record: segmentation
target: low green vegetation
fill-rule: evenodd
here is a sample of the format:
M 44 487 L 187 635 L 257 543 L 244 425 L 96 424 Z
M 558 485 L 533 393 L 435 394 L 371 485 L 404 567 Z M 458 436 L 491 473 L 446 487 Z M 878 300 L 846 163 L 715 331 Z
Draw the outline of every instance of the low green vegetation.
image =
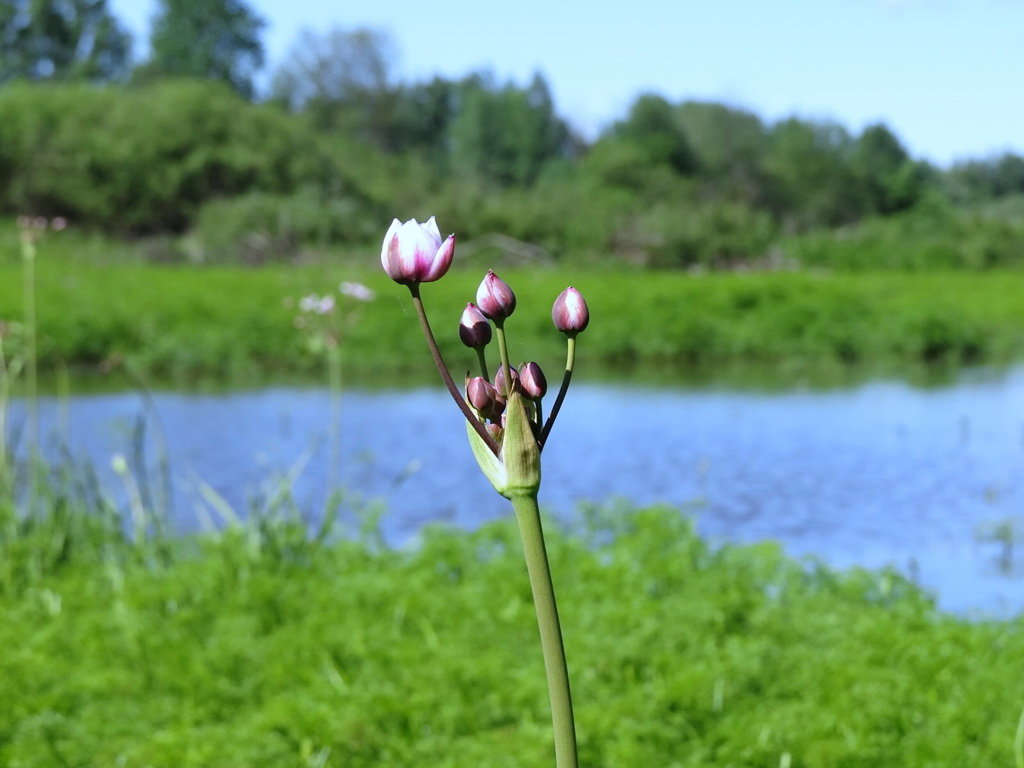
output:
M 0 594 L 0 763 L 11 766 L 312 766 L 549 766 L 550 732 L 540 653 L 534 653 L 536 626 L 517 533 L 510 519 L 469 533 L 431 527 L 414 547 L 391 551 L 363 538 L 309 538 L 304 524 L 265 519 L 218 533 L 131 544 L 111 517 L 78 518 L 58 508 L 4 539 Z M 577 709 L 582 764 L 592 766 L 764 766 L 875 768 L 1012 765 L 1014 734 L 1022 702 L 1016 685 L 1024 643 L 1021 621 L 970 621 L 941 613 L 920 590 L 893 572 L 841 572 L 788 558 L 773 544 L 713 547 L 699 538 L 678 509 L 589 509 L 569 533 L 549 524 L 549 544 L 562 610 Z
M 516 285 L 521 305 L 546 309 L 560 290 L 570 283 L 582 290 L 602 331 L 585 339 L 588 376 L 600 377 L 605 369 L 624 373 L 630 366 L 658 366 L 671 377 L 694 369 L 754 364 L 770 369 L 798 371 L 816 367 L 895 366 L 924 363 L 978 363 L 1011 360 L 1024 354 L 1024 273 L 1005 272 L 693 274 L 665 272 L 509 268 L 501 274 Z M 377 251 L 355 250 L 303 266 L 193 267 L 139 263 L 126 245 L 101 261 L 88 254 L 101 250 L 104 240 L 72 239 L 70 249 L 56 232 L 41 242 L 37 269 L 38 343 L 42 369 L 109 370 L 123 364 L 146 379 L 185 382 L 199 377 L 254 382 L 279 374 L 322 375 L 322 360 L 307 351 L 302 333 L 295 327 L 298 297 L 310 293 L 336 293 L 341 280 L 361 280 L 377 290 L 377 300 L 356 306 L 339 297 L 340 311 L 360 313 L 341 345 L 349 375 L 419 374 L 430 366 L 401 293 L 377 268 Z M 461 308 L 471 298 L 487 263 L 473 255 L 442 281 L 423 288 L 427 308 L 458 307 L 452 316 L 431 315 L 442 347 L 456 371 L 474 360 L 455 334 Z M 545 311 L 519 313 L 510 320 L 513 357 L 534 350 L 544 366 L 557 371 L 562 353 Z M 7 322 L 6 351 L 15 349 L 22 304 L 21 266 L 13 259 L 0 266 L 0 317 Z

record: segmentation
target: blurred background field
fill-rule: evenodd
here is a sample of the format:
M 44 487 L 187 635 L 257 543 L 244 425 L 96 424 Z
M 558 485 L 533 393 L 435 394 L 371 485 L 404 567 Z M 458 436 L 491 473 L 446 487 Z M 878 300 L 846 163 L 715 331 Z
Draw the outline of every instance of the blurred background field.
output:
M 588 362 L 598 377 L 635 368 L 662 371 L 673 379 L 726 366 L 742 366 L 794 377 L 837 369 L 889 371 L 918 367 L 1011 362 L 1024 352 L 1023 307 L 1019 300 L 1024 274 L 1016 271 L 829 271 L 689 273 L 660 270 L 614 270 L 608 266 L 568 267 L 558 264 L 542 268 L 516 266 L 501 270 L 531 312 L 517 319 L 514 353 L 557 357 L 558 339 L 551 334 L 547 306 L 567 283 L 578 286 L 601 321 L 601 332 L 588 339 Z M 36 271 L 40 366 L 49 372 L 65 366 L 91 379 L 122 362 L 154 383 L 226 382 L 245 385 L 286 375 L 314 375 L 321 362 L 309 353 L 295 327 L 302 295 L 336 292 L 341 281 L 360 281 L 378 292 L 379 299 L 365 305 L 340 350 L 347 371 L 361 380 L 373 374 L 384 384 L 403 374 L 429 374 L 431 363 L 416 334 L 408 332 L 411 316 L 402 296 L 375 267 L 379 254 L 370 246 L 325 251 L 309 262 L 261 266 L 148 264 L 138 258 L 137 246 L 63 232 L 48 234 L 41 246 Z M 425 287 L 425 301 L 434 309 L 443 351 L 453 358 L 466 357 L 454 329 L 486 266 L 476 257 L 466 257 L 443 282 Z M 0 266 L 0 313 L 11 319 L 21 318 L 24 297 L 17 243 L 10 234 L 7 263 Z

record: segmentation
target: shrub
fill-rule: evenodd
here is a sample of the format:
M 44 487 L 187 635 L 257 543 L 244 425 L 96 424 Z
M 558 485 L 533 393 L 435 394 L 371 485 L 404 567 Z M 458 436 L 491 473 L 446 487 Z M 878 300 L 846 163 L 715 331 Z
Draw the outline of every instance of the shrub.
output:
M 181 80 L 161 82 L 143 89 L 98 88 L 79 84 L 10 85 L 0 91 L 0 207 L 7 212 L 58 215 L 120 231 L 138 233 L 183 229 L 205 201 L 252 191 L 287 194 L 303 185 L 327 185 L 335 174 L 317 150 L 316 138 L 301 122 L 272 107 L 248 104 L 226 87 L 216 83 Z
M 227 261 L 254 264 L 277 259 L 295 257 L 304 246 L 349 243 L 363 243 L 379 235 L 377 222 L 385 220 L 386 214 L 373 208 L 371 204 L 355 196 L 324 196 L 312 189 L 292 195 L 279 195 L 256 192 L 229 199 L 214 200 L 204 205 L 199 213 L 193 235 L 190 254 L 193 259 L 206 262 Z

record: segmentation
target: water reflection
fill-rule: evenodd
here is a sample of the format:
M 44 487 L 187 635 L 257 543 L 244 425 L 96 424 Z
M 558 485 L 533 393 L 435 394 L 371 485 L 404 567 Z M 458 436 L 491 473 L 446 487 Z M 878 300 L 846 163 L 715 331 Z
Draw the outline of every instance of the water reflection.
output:
M 1024 580 L 1000 572 L 1001 544 L 977 540 L 976 530 L 1010 520 L 1024 509 L 1024 370 L 997 373 L 973 372 L 946 386 L 923 389 L 895 381 L 881 381 L 829 391 L 759 391 L 691 385 L 684 388 L 596 385 L 574 387 L 546 453 L 542 502 L 555 514 L 569 516 L 580 501 L 625 497 L 641 504 L 662 501 L 688 507 L 697 517 L 701 531 L 716 540 L 745 541 L 778 538 L 791 553 L 816 555 L 835 565 L 895 566 L 917 575 L 950 609 L 1006 613 L 1024 608 Z M 388 502 L 382 528 L 390 543 L 403 543 L 430 520 L 470 527 L 509 512 L 479 474 L 467 448 L 461 418 L 440 386 L 406 391 L 348 391 L 342 400 L 340 477 L 347 488 Z M 185 530 L 200 525 L 188 493 L 199 477 L 241 511 L 268 480 L 308 458 L 294 491 L 303 509 L 322 509 L 329 451 L 329 394 L 319 389 L 279 388 L 217 395 L 160 393 L 150 418 L 162 428 L 175 487 L 175 522 Z M 74 454 L 87 457 L 105 470 L 112 454 L 127 450 L 129 425 L 144 407 L 139 394 L 82 395 L 70 401 L 67 440 Z M 56 428 L 58 402 L 45 398 L 40 407 L 44 428 Z

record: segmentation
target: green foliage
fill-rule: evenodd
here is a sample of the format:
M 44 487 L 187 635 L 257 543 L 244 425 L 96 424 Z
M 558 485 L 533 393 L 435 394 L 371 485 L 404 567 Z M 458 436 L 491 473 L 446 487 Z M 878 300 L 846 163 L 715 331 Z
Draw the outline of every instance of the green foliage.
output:
M 220 84 L 170 80 L 145 89 L 116 90 L 91 88 L 83 85 L 9 86 L 0 91 L 0 167 L 9 171 L 0 181 L 0 204 L 7 212 L 65 216 L 77 222 L 97 224 L 120 232 L 141 232 L 182 228 L 208 199 L 251 191 L 289 192 L 303 185 L 341 181 L 325 161 L 314 137 L 302 125 L 272 107 L 247 104 Z
M 751 112 L 715 103 L 687 101 L 676 107 L 676 118 L 695 153 L 700 176 L 705 182 L 707 191 L 715 196 L 763 207 L 766 202 L 768 187 L 763 167 L 763 160 L 767 146 L 767 132 L 761 120 Z
M 615 139 L 627 142 L 637 149 L 642 163 L 647 166 L 664 166 L 681 175 L 691 174 L 696 164 L 696 159 L 687 137 L 674 116 L 672 106 L 662 97 L 652 94 L 644 94 L 635 100 L 626 119 L 614 125 L 610 133 Z
M 770 203 L 777 213 L 790 221 L 799 229 L 836 225 L 855 220 L 863 214 L 868 204 L 864 192 L 855 182 L 855 176 L 847 159 L 852 150 L 850 136 L 843 127 L 832 123 L 814 123 L 791 117 L 773 126 L 769 136 L 769 148 L 764 162 L 773 186 Z
M 637 225 L 646 241 L 647 263 L 659 267 L 692 267 L 699 266 L 716 269 L 739 267 L 764 254 L 775 237 L 776 229 L 770 215 L 740 203 L 719 202 L 693 205 L 677 204 L 657 204 L 648 209 L 639 219 Z
M 858 224 L 830 231 L 815 232 L 782 241 L 779 248 L 789 257 L 806 267 L 826 267 L 839 270 L 864 270 L 887 269 L 912 270 L 958 269 L 979 270 L 1024 266 L 1024 195 L 987 203 L 955 207 L 936 200 L 895 216 L 868 219 Z
M 865 186 L 875 212 L 883 214 L 893 213 L 910 208 L 917 202 L 922 193 L 925 177 L 924 169 L 913 161 L 893 133 L 881 123 L 867 127 L 857 139 L 852 160 L 852 165 L 861 183 Z
M 41 80 L 60 79 L 79 79 L 93 81 L 105 81 L 121 79 L 126 75 L 131 51 L 131 36 L 111 13 L 105 0 L 5 0 L 0 6 L 0 84 L 15 79 Z
M 264 55 L 260 34 L 265 24 L 242 0 L 160 0 L 153 23 L 150 40 L 150 58 L 137 74 L 141 80 L 156 77 L 187 77 L 217 80 L 227 84 L 246 97 L 253 94 L 253 77 L 263 64 Z
M 543 766 L 551 763 L 551 736 L 537 631 L 518 535 L 509 519 L 471 533 L 429 528 L 416 548 L 389 552 L 368 541 L 319 542 L 294 523 L 280 519 L 167 542 L 157 559 L 111 530 L 95 538 L 104 548 L 80 549 L 0 594 L 0 698 L 0 762 L 13 766 L 34 765 L 275 766 Z M 970 622 L 940 613 L 920 590 L 893 572 L 836 572 L 814 563 L 792 561 L 773 544 L 711 548 L 676 509 L 590 509 L 574 535 L 548 525 L 549 550 L 559 597 L 576 704 L 582 765 L 775 766 L 895 768 L 1006 765 L 1021 702 L 1012 681 L 1024 644 L 1020 622 Z
M 1024 176 L 1016 155 L 960 167 L 945 175 L 913 158 L 888 127 L 873 124 L 855 137 L 837 124 L 793 117 L 768 126 L 751 113 L 721 104 L 694 102 L 674 104 L 652 93 L 637 98 L 627 115 L 585 149 L 558 114 L 547 84 L 539 74 L 524 87 L 483 74 L 402 85 L 392 83 L 388 37 L 370 30 L 335 29 L 323 34 L 305 31 L 277 75 L 273 105 L 248 105 L 224 88 L 189 81 L 161 82 L 128 89 L 10 86 L 0 90 L 0 212 L 70 216 L 76 223 L 134 235 L 192 231 L 191 242 L 168 244 L 164 251 L 247 260 L 287 257 L 323 245 L 376 245 L 377 231 L 391 216 L 436 216 L 480 252 L 497 236 L 519 241 L 511 251 L 556 261 L 725 269 L 792 262 L 790 251 L 810 254 L 795 265 L 827 265 L 836 269 L 1015 264 L 1020 260 L 1003 248 L 1003 238 L 1017 231 L 1014 220 L 969 213 L 978 202 L 1010 198 Z M 841 246 L 828 256 L 789 242 L 794 235 L 809 234 L 807 242 L 843 241 L 858 224 L 868 233 L 892 227 L 907 235 L 930 216 L 957 238 L 942 244 L 924 228 L 919 239 L 900 240 L 887 256 L 867 258 Z
M 437 77 L 423 83 L 399 86 L 393 84 L 390 69 L 394 45 L 385 34 L 369 29 L 336 29 L 321 34 L 304 29 L 274 77 L 273 98 L 293 110 L 305 110 L 320 129 L 339 132 L 394 153 L 414 152 L 429 161 L 434 173 L 454 174 L 456 184 L 473 183 L 502 186 L 532 184 L 548 162 L 571 155 L 574 145 L 567 125 L 556 113 L 548 85 L 541 75 L 535 75 L 526 87 L 500 82 L 490 73 L 474 73 L 456 81 Z
M 489 75 L 478 75 L 466 79 L 458 89 L 458 110 L 451 120 L 448 137 L 451 169 L 457 174 L 505 185 L 515 184 L 528 185 L 534 181 L 547 161 L 567 155 L 569 132 L 564 122 L 557 117 L 548 87 L 542 76 L 536 74 L 528 87 L 523 89 L 510 84 L 499 87 Z
M 185 239 L 183 249 L 191 260 L 205 262 L 238 262 L 254 264 L 298 256 L 307 246 L 347 243 L 364 243 L 378 234 L 372 223 L 385 219 L 386 215 L 358 196 L 325 196 L 312 190 L 291 195 L 276 195 L 252 193 L 237 197 L 215 200 L 203 206 L 190 237 Z
M 1000 156 L 982 160 L 973 160 L 957 164 L 950 170 L 945 181 L 952 199 L 958 202 L 971 202 L 1009 196 L 1018 196 L 1024 194 L 1024 157 L 1011 153 L 1006 153 Z
M 611 138 L 603 138 L 592 147 L 583 161 L 583 171 L 594 176 L 602 187 L 619 188 L 630 192 L 636 199 L 635 207 L 642 198 L 660 198 L 665 191 L 682 189 L 677 175 L 670 166 L 652 162 L 650 154 L 652 150 L 635 141 L 622 141 Z

